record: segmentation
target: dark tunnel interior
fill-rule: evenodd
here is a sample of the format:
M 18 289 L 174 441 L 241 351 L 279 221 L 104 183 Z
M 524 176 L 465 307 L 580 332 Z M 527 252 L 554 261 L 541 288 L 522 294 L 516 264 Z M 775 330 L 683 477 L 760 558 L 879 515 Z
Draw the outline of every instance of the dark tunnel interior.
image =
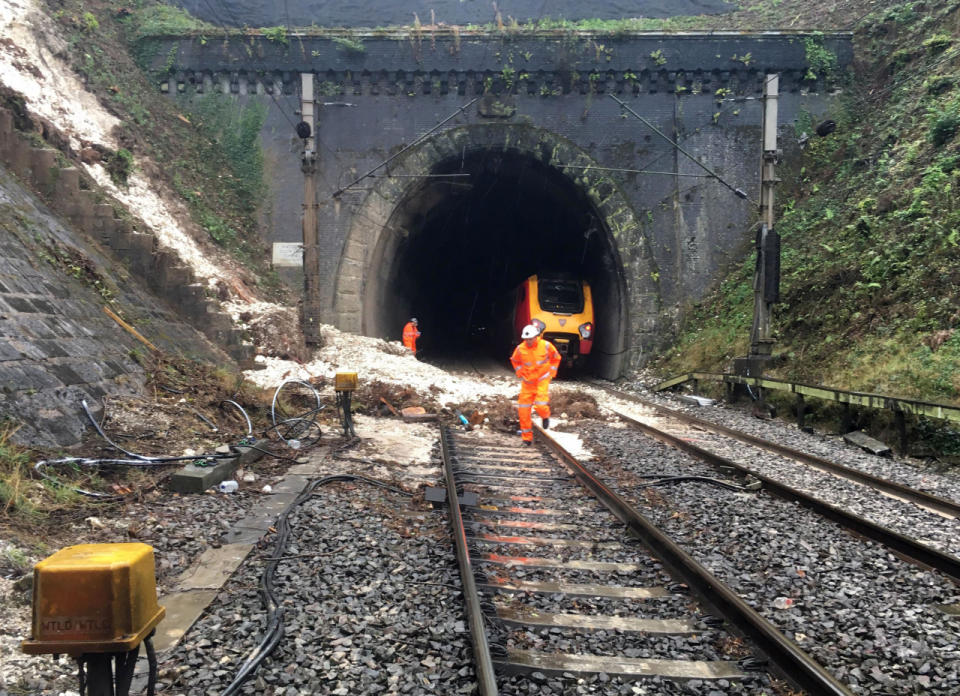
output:
M 484 353 L 504 360 L 512 349 L 509 327 L 512 304 L 509 298 L 523 279 L 542 272 L 568 272 L 588 281 L 593 292 L 596 328 L 595 352 L 583 367 L 595 373 L 607 372 L 598 364 L 621 343 L 625 329 L 625 300 L 619 260 L 609 235 L 589 199 L 570 177 L 526 154 L 487 149 L 442 162 L 404 200 L 391 217 L 389 227 L 393 233 L 384 235 L 374 260 L 375 283 L 367 291 L 368 332 L 397 340 L 408 317 L 417 316 L 423 336 L 417 343 L 427 361 L 455 360 L 466 354 Z

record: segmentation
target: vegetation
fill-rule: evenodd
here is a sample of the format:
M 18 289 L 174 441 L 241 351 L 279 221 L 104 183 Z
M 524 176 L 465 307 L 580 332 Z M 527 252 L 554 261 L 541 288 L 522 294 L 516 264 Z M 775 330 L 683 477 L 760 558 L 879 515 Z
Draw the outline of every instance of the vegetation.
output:
M 362 53 L 366 50 L 362 40 L 346 37 L 339 37 L 339 36 L 332 39 L 333 42 L 348 53 Z
M 215 240 L 256 273 L 263 288 L 281 293 L 279 279 L 268 270 L 257 224 L 257 212 L 265 189 L 259 133 L 267 109 L 261 104 L 239 109 L 233 107 L 234 97 L 217 94 L 205 95 L 194 104 L 195 113 L 181 112 L 177 104 L 160 93 L 154 80 L 140 69 L 149 65 L 162 45 L 156 37 L 189 34 L 205 39 L 223 30 L 195 18 L 180 9 L 152 0 L 142 0 L 133 6 L 109 3 L 92 6 L 78 0 L 50 1 L 52 16 L 62 25 L 75 68 L 84 77 L 88 86 L 121 121 L 118 137 L 123 147 L 104 156 L 104 163 L 114 182 L 124 186 L 140 158 L 164 163 L 156 172 L 185 199 L 195 221 Z M 176 46 L 169 51 L 160 73 L 168 76 L 176 62 Z M 271 32 L 268 39 L 284 44 L 286 30 Z
M 851 83 L 843 106 L 830 117 L 838 124 L 835 132 L 825 137 L 813 136 L 816 124 L 810 114 L 800 119 L 795 130 L 812 136 L 797 162 L 784 162 L 777 227 L 783 239 L 781 301 L 774 311 L 777 345 L 784 358 L 777 375 L 849 388 L 955 402 L 960 401 L 960 210 L 957 200 L 960 169 L 960 96 L 954 87 L 960 75 L 960 52 L 942 29 L 958 26 L 958 7 L 944 2 L 926 3 L 925 20 L 916 22 L 913 3 L 905 3 L 865 16 L 856 29 L 857 50 L 876 61 Z M 658 366 L 667 373 L 698 369 L 727 369 L 730 358 L 747 352 L 752 311 L 753 257 L 732 270 L 712 295 L 691 310 L 685 327 L 672 351 Z M 812 69 L 822 72 L 830 70 L 829 58 L 819 54 L 815 39 L 811 39 L 806 52 Z
M 29 480 L 29 456 L 25 450 L 13 444 L 10 440 L 16 429 L 11 423 L 0 423 L 0 511 L 5 518 L 16 517 L 27 521 L 37 515 L 37 504 L 28 494 L 31 484 Z

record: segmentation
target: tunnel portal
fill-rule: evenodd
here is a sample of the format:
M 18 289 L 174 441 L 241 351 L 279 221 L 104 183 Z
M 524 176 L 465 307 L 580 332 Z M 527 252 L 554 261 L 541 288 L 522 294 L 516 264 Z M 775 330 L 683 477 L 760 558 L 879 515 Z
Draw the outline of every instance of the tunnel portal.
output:
M 424 334 L 420 343 L 430 360 L 445 360 L 480 351 L 504 360 L 510 348 L 511 293 L 529 275 L 545 272 L 567 272 L 588 281 L 593 291 L 597 336 L 594 353 L 584 364 L 584 369 L 603 372 L 601 364 L 610 347 L 621 345 L 625 311 L 624 283 L 617 252 L 608 230 L 584 191 L 563 170 L 547 165 L 527 153 L 487 147 L 441 161 L 404 196 L 392 214 L 375 252 L 365 299 L 365 333 L 396 339 L 408 317 L 417 316 Z

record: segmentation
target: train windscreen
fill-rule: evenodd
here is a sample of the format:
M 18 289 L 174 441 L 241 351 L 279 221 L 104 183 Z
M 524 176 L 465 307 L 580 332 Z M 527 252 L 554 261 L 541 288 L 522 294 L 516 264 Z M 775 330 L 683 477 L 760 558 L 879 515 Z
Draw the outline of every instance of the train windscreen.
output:
M 584 298 L 580 281 L 559 279 L 541 278 L 538 283 L 538 299 L 540 307 L 546 311 L 565 314 L 577 314 L 582 312 L 584 308 Z

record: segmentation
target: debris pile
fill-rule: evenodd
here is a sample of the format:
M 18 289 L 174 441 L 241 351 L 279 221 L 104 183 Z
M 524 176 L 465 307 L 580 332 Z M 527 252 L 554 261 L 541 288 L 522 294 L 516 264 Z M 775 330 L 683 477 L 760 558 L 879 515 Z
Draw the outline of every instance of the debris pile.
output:
M 307 379 L 321 375 L 331 380 L 338 371 L 352 371 L 358 373 L 361 385 L 378 382 L 410 388 L 419 395 L 420 403 L 402 405 L 419 405 L 429 409 L 432 405 L 464 410 L 466 405 L 487 397 L 514 397 L 518 391 L 517 380 L 511 376 L 477 379 L 476 372 L 464 373 L 449 372 L 418 360 L 400 342 L 343 333 L 331 326 L 323 325 L 321 329 L 323 345 L 305 364 L 268 356 L 258 356 L 257 361 L 262 369 L 247 371 L 249 381 L 264 387 L 277 384 L 286 379 Z M 392 403 L 399 410 L 402 404 Z
M 305 343 L 300 329 L 297 311 L 293 308 L 265 302 L 246 304 L 234 302 L 227 305 L 228 310 L 241 328 L 245 329 L 258 354 L 302 363 L 310 360 L 310 352 Z
M 604 418 L 594 397 L 580 389 L 556 390 L 551 392 L 551 412 L 562 418 L 583 419 L 589 419 L 600 420 Z

